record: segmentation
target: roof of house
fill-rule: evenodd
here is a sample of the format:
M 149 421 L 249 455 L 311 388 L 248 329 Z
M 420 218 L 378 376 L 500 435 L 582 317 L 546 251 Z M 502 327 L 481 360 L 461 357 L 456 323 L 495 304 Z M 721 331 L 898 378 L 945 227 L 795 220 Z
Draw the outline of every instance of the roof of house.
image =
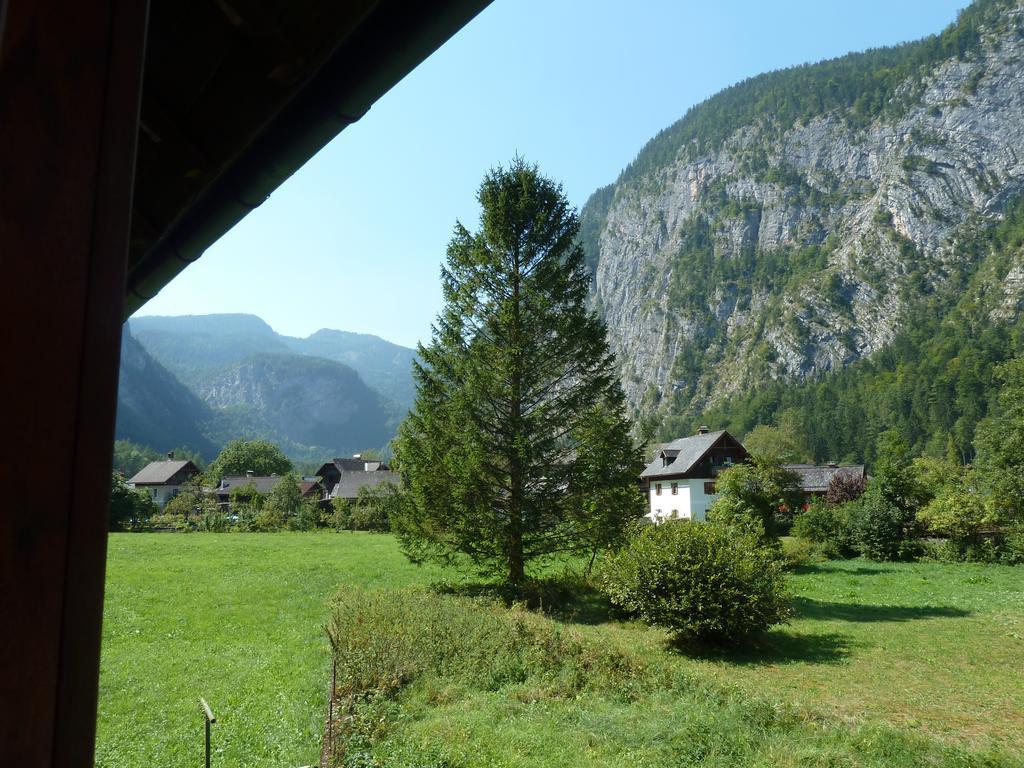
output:
M 661 446 L 654 458 L 641 473 L 641 478 L 662 477 L 681 475 L 691 470 L 705 455 L 723 435 L 729 435 L 725 430 L 720 430 L 677 439 Z M 665 463 L 663 459 L 670 459 L 669 463 Z
M 352 472 L 343 472 L 339 481 L 331 490 L 331 498 L 353 499 L 357 497 L 359 489 L 367 486 L 372 487 L 389 482 L 396 485 L 400 484 L 400 477 L 397 472 L 386 470 L 380 470 L 371 472 L 360 471 Z
M 378 460 L 371 461 L 355 457 L 336 457 L 323 464 L 317 471 L 317 475 L 323 477 L 326 473 L 323 471 L 332 467 L 340 472 L 358 472 L 389 471 L 388 464 Z
M 306 496 L 318 489 L 322 490 L 319 482 L 304 480 L 299 483 L 300 492 L 304 496 Z
M 822 466 L 803 464 L 784 464 L 783 468 L 797 475 L 800 479 L 802 490 L 806 492 L 823 492 L 827 491 L 829 484 L 833 478 L 842 475 L 848 475 L 862 478 L 866 476 L 866 470 L 864 465 Z
M 151 484 L 155 485 L 166 484 L 182 470 L 191 467 L 190 474 L 198 474 L 199 470 L 190 460 L 163 460 L 151 462 L 147 465 L 126 482 L 137 485 L 142 484 Z
M 281 475 L 262 476 L 248 475 L 234 476 L 224 476 L 221 480 L 220 486 L 215 489 L 215 493 L 224 494 L 230 493 L 234 489 L 246 487 L 251 485 L 258 494 L 269 494 L 284 476 Z

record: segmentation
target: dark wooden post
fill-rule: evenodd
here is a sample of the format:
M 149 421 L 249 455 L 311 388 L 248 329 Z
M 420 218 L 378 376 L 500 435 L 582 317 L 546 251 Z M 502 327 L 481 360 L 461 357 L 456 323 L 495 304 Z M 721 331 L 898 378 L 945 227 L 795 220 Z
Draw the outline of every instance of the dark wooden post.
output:
M 87 766 L 93 759 L 111 458 L 134 163 L 147 11 L 146 0 L 8 0 L 0 3 L 0 342 L 4 404 L 0 411 L 0 479 L 4 509 L 0 521 L 0 615 L 5 629 L 0 634 L 0 688 L 5 706 L 18 705 L 20 717 L 0 717 L 0 765 Z

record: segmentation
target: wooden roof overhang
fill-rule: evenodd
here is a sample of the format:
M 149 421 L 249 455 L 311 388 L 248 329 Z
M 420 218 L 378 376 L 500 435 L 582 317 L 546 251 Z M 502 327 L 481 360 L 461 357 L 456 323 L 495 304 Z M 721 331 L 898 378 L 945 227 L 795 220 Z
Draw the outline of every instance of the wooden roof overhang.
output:
M 374 102 L 488 4 L 490 0 L 437 0 L 415 3 L 384 0 L 153 0 L 150 5 L 133 201 L 124 318 L 133 313 L 230 228 L 261 204 L 276 188 L 343 129 L 363 116 Z
M 334 0 L 0 0 L 0 236 L 2 343 L 11 365 L 4 372 L 10 406 L 0 414 L 0 468 L 10 512 L 0 520 L 0 614 L 6 621 L 0 656 L 9 715 L 0 722 L 0 765 L 89 766 L 93 757 L 119 351 L 122 321 L 270 194 L 274 189 L 487 4 L 486 0 Z M 61 482 L 45 495 L 29 482 L 42 455 L 61 470 Z M 39 355 L 40 338 L 56 353 Z

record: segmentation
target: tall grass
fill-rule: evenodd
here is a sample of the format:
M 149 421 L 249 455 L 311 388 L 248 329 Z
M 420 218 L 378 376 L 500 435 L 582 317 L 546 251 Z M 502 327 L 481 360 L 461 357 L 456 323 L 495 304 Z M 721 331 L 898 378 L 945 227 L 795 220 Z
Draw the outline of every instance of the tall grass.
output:
M 599 642 L 525 608 L 420 589 L 378 591 L 346 590 L 334 600 L 328 630 L 337 666 L 337 716 L 332 757 L 335 766 L 506 766 L 651 765 L 972 766 L 1012 764 L 1007 757 L 972 754 L 882 727 L 853 728 L 795 707 L 774 704 L 701 679 L 668 660 Z

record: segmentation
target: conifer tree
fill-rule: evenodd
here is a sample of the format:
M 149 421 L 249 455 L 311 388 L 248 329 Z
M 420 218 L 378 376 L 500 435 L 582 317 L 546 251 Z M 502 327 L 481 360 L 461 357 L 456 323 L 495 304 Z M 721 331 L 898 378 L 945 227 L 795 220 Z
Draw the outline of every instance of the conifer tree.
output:
M 623 396 L 602 321 L 585 306 L 589 282 L 577 238 L 579 220 L 557 184 L 539 174 L 537 168 L 517 158 L 509 168 L 488 172 L 477 194 L 482 210 L 479 232 L 472 233 L 457 223 L 442 273 L 444 307 L 435 324 L 431 344 L 420 348 L 415 374 L 418 397 L 396 440 L 395 461 L 403 475 L 406 503 L 392 524 L 407 554 L 415 560 L 467 557 L 484 570 L 519 586 L 529 560 L 559 552 L 587 553 L 615 542 L 628 522 L 641 514 L 636 481 L 641 465 L 639 452 L 630 441 Z

